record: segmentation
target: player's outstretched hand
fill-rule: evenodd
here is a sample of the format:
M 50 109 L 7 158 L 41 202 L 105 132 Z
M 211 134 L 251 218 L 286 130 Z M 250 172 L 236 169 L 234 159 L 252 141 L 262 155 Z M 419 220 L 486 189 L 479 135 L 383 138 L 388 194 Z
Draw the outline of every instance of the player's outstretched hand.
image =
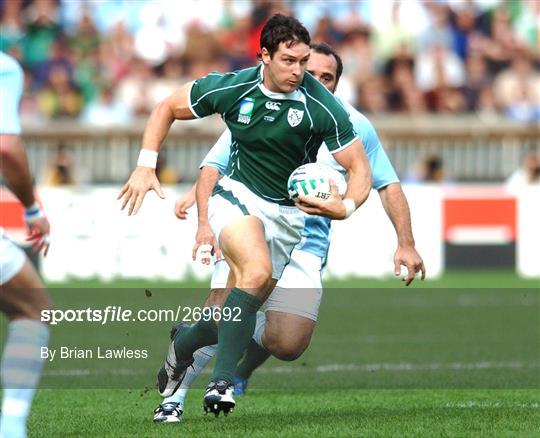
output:
M 317 215 L 339 220 L 346 218 L 346 208 L 341 197 L 338 192 L 338 188 L 334 182 L 330 179 L 329 183 L 330 187 L 330 196 L 327 200 L 315 198 L 311 196 L 299 195 L 298 200 L 297 207 L 301 210 L 311 215 Z
M 401 272 L 401 265 L 406 266 L 408 272 L 407 276 L 401 280 L 405 282 L 405 286 L 409 286 L 413 281 L 417 272 L 421 272 L 421 279 L 424 280 L 426 275 L 426 270 L 422 258 L 413 246 L 405 247 L 399 246 L 394 256 L 395 271 L 395 275 L 399 276 Z
M 32 251 L 36 253 L 43 252 L 43 255 L 46 256 L 49 250 L 50 243 L 49 236 L 50 230 L 50 226 L 49 222 L 46 217 L 43 215 L 30 220 L 26 220 L 28 228 L 28 235 L 26 240 L 32 244 Z
M 136 214 L 140 208 L 147 192 L 153 189 L 161 199 L 165 198 L 154 169 L 149 167 L 138 166 L 134 170 L 129 179 L 120 192 L 117 199 L 123 199 L 121 209 L 122 211 L 129 202 L 128 215 Z
M 190 190 L 179 198 L 175 203 L 174 212 L 177 218 L 181 220 L 185 220 L 188 214 L 187 210 L 193 206 L 196 200 L 194 191 Z
M 204 265 L 209 265 L 211 261 L 211 255 L 215 255 L 217 260 L 222 260 L 222 255 L 216 240 L 209 224 L 199 224 L 196 236 L 196 240 L 192 252 L 192 257 L 193 261 L 197 261 L 197 254 L 200 250 L 199 258 Z

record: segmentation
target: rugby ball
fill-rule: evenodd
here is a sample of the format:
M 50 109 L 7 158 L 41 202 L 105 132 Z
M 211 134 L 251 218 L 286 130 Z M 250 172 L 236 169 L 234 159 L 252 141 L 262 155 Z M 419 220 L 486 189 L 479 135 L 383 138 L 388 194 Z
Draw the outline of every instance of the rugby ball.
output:
M 309 163 L 299 167 L 292 172 L 288 180 L 288 192 L 291 199 L 296 202 L 299 195 L 309 196 L 325 200 L 330 197 L 330 188 L 329 181 L 332 180 L 337 186 L 340 196 L 344 196 L 347 188 L 347 184 L 343 175 L 338 171 L 329 166 L 317 163 Z

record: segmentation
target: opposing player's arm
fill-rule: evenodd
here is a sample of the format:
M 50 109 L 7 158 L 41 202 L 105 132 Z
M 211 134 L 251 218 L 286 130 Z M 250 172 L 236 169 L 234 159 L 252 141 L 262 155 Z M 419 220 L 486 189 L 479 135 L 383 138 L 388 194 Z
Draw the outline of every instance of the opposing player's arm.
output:
M 208 217 L 208 201 L 216 184 L 220 177 L 219 170 L 214 167 L 208 166 L 204 166 L 199 173 L 197 181 L 196 196 L 198 215 L 198 228 L 192 254 L 193 260 L 195 260 L 197 251 L 201 245 L 212 245 L 211 250 L 218 260 L 222 258 L 220 250 L 209 224 Z M 203 263 L 209 264 L 210 260 L 206 258 Z
M 394 271 L 396 276 L 400 275 L 402 265 L 406 266 L 408 271 L 407 276 L 404 280 L 407 287 L 414 279 L 416 272 L 421 272 L 421 280 L 425 278 L 426 272 L 423 261 L 421 257 L 415 248 L 415 243 L 412 230 L 409 206 L 407 200 L 399 183 L 393 183 L 386 186 L 378 191 L 382 203 L 385 210 L 395 229 L 398 241 L 398 247 L 394 256 Z
M 8 134 L 0 134 L 0 168 L 7 186 L 21 202 L 25 207 L 25 219 L 30 233 L 28 239 L 32 244 L 33 250 L 37 252 L 42 251 L 46 256 L 49 246 L 49 241 L 50 225 L 47 219 L 43 214 L 35 199 L 33 189 L 33 180 L 31 174 L 25 149 L 19 136 Z
M 196 190 L 196 183 L 192 185 L 189 191 L 185 193 L 175 202 L 174 213 L 177 218 L 184 221 L 187 217 L 187 210 L 194 205 L 196 200 L 195 196 Z
M 230 131 L 226 129 L 219 138 L 215 145 L 210 150 L 205 157 L 199 167 L 199 169 L 209 166 L 217 169 L 220 175 L 224 174 L 229 162 L 230 150 L 232 140 Z M 187 215 L 187 211 L 196 201 L 196 188 L 197 184 L 194 184 L 189 191 L 180 197 L 175 204 L 175 215 L 180 219 L 186 219 Z M 213 187 L 213 185 L 210 190 L 210 194 Z
M 208 222 L 208 202 L 216 183 L 224 173 L 228 165 L 230 156 L 232 137 L 230 132 L 227 128 L 222 134 L 203 160 L 200 166 L 200 171 L 197 184 L 197 190 L 196 194 L 198 210 L 198 230 L 196 236 L 196 241 L 193 250 L 193 257 L 195 260 L 197 251 L 201 245 L 212 245 L 211 252 L 215 254 L 217 259 L 221 259 L 221 253 Z M 202 262 L 208 264 L 210 261 L 210 257 L 203 257 Z
M 372 172 L 372 180 L 373 188 L 377 189 L 383 206 L 395 229 L 398 245 L 394 255 L 394 272 L 397 277 L 401 274 L 401 265 L 406 266 L 408 271 L 407 275 L 404 279 L 406 287 L 414 280 L 416 272 L 422 271 L 421 279 L 425 279 L 425 268 L 421 257 L 415 248 L 415 243 L 412 230 L 409 206 L 400 184 L 399 179 L 382 145 L 375 128 L 370 121 L 354 109 L 348 111 L 354 115 L 355 129 L 359 134 L 365 147 Z

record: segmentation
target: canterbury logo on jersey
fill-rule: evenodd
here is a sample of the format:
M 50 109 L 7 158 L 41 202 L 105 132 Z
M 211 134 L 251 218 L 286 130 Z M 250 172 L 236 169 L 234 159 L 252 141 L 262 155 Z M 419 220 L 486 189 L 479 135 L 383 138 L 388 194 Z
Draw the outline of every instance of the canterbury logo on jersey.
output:
M 279 111 L 281 103 L 277 102 L 269 101 L 265 103 L 265 107 L 270 110 Z

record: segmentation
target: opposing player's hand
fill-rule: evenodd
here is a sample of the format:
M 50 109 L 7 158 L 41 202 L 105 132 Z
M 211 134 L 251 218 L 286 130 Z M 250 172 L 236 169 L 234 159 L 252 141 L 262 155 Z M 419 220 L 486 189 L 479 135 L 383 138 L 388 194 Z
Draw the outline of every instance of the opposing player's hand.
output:
M 43 252 L 44 257 L 48 254 L 50 243 L 49 237 L 50 231 L 50 226 L 49 222 L 45 216 L 41 216 L 30 220 L 28 218 L 26 221 L 28 229 L 28 235 L 26 240 L 32 244 L 32 251 L 36 253 Z
M 164 199 L 165 197 L 162 190 L 154 169 L 149 167 L 137 166 L 133 172 L 127 182 L 123 187 L 118 196 L 117 199 L 123 199 L 121 209 L 122 210 L 129 204 L 128 215 L 136 214 L 140 208 L 147 192 L 153 190 L 157 193 L 160 198 Z
M 175 203 L 174 212 L 177 218 L 181 220 L 185 220 L 188 214 L 187 210 L 193 206 L 195 202 L 195 197 L 194 193 L 191 189 L 190 191 L 181 196 Z
M 330 189 L 330 197 L 325 200 L 316 198 L 311 196 L 299 195 L 298 200 L 297 207 L 306 213 L 312 215 L 317 215 L 339 220 L 346 218 L 346 208 L 340 195 L 339 195 L 337 186 L 333 181 L 329 181 Z
M 215 255 L 217 260 L 222 260 L 222 255 L 216 240 L 208 223 L 199 225 L 196 236 L 196 241 L 193 247 L 192 256 L 193 261 L 196 261 L 199 248 L 201 248 L 200 258 L 202 263 L 206 265 L 210 264 L 212 255 Z
M 426 270 L 422 258 L 413 246 L 405 247 L 399 246 L 394 255 L 395 275 L 398 276 L 401 274 L 401 265 L 406 266 L 408 272 L 407 276 L 401 280 L 405 282 L 405 286 L 409 286 L 413 281 L 417 272 L 421 272 L 421 279 L 424 280 L 426 275 Z

